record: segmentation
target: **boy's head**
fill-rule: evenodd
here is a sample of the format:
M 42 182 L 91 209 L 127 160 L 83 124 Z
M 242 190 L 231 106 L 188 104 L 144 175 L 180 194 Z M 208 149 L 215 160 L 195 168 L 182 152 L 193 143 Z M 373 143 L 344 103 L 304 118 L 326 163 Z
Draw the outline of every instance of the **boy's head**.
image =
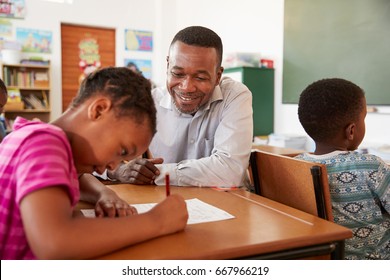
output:
M 5 86 L 4 82 L 0 79 L 0 115 L 3 111 L 4 107 L 7 102 L 8 95 L 6 86 Z
M 357 85 L 349 81 L 338 78 L 330 78 L 317 81 L 311 84 L 301 93 L 298 106 L 298 114 L 300 122 L 307 133 L 316 143 L 322 143 L 331 142 L 341 138 L 347 137 L 347 139 L 352 141 L 354 147 L 344 147 L 349 150 L 356 149 L 363 139 L 365 131 L 364 119 L 366 114 L 366 104 L 364 91 Z M 349 136 L 351 125 L 353 129 L 354 137 Z

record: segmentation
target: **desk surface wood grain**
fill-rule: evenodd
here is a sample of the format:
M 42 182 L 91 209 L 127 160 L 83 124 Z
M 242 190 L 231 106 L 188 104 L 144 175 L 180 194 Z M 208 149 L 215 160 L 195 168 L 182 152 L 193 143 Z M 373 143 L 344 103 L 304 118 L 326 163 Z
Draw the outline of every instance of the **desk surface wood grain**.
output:
M 221 191 L 210 188 L 188 187 L 171 187 L 171 194 L 178 193 L 186 199 L 196 198 L 222 209 L 235 216 L 236 218 L 222 221 L 188 225 L 184 231 L 150 240 L 100 257 L 100 259 L 233 259 L 320 244 L 335 241 L 343 240 L 352 236 L 351 231 L 338 225 L 240 189 L 231 191 Z M 165 189 L 160 186 L 140 186 L 120 184 L 108 186 L 114 190 L 124 199 L 130 203 L 153 203 L 161 201 L 165 198 Z M 80 203 L 78 208 L 88 208 L 87 204 Z

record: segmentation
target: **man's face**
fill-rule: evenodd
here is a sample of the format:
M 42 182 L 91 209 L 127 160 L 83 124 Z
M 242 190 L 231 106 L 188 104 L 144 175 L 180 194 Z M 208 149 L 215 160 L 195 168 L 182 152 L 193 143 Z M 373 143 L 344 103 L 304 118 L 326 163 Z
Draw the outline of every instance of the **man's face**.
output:
M 218 66 L 218 58 L 216 49 L 203 47 L 193 46 L 188 45 L 178 41 L 171 46 L 167 60 L 167 88 L 174 101 L 175 106 L 180 112 L 188 114 L 195 114 L 197 110 L 209 100 L 215 88 L 218 84 L 222 74 L 223 68 Z

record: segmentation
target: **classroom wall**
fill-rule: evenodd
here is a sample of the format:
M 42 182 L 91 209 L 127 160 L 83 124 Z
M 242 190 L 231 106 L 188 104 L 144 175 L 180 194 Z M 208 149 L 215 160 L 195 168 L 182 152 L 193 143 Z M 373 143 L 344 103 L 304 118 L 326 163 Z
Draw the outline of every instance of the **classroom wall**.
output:
M 280 134 L 306 135 L 299 122 L 297 115 L 297 105 L 282 103 L 283 45 L 284 13 L 284 0 L 199 0 L 195 3 L 189 0 L 176 0 L 176 24 L 177 30 L 189 25 L 205 25 L 216 31 L 221 37 L 224 43 L 224 52 L 260 52 L 262 57 L 274 59 L 275 75 L 275 122 L 275 133 Z M 382 113 L 368 113 L 366 120 L 366 135 L 361 147 L 369 146 L 390 145 L 390 106 L 381 106 L 377 108 Z
M 108 1 L 80 0 L 73 0 L 73 4 L 64 4 L 52 3 L 41 0 L 26 0 L 27 10 L 26 18 L 22 20 L 12 20 L 14 26 L 46 30 L 51 30 L 53 34 L 53 50 L 50 56 L 52 64 L 52 97 L 53 117 L 58 117 L 61 112 L 61 61 L 60 28 L 60 22 L 101 27 L 116 28 L 117 32 L 116 53 L 117 66 L 123 65 L 123 59 L 130 56 L 147 59 L 151 54 L 153 61 L 153 80 L 159 85 L 165 84 L 166 65 L 165 61 L 170 41 L 178 30 L 189 25 L 204 25 L 213 29 L 223 38 L 225 52 L 260 52 L 262 57 L 274 60 L 275 72 L 275 133 L 306 135 L 299 123 L 297 116 L 297 105 L 282 104 L 283 31 L 284 25 L 284 0 L 199 0 L 195 2 L 191 0 L 115 0 Z M 390 107 L 381 107 L 381 111 L 386 113 L 369 113 L 366 119 L 367 130 L 364 143 L 375 144 L 390 144 Z M 138 52 L 130 54 L 124 50 L 124 29 L 148 30 L 153 31 L 154 39 L 154 50 L 152 54 Z
M 21 27 L 48 31 L 52 31 L 53 40 L 52 45 L 52 53 L 48 55 L 41 55 L 50 60 L 52 69 L 51 74 L 52 100 L 51 99 L 52 112 L 52 119 L 58 117 L 62 112 L 61 95 L 61 36 L 60 32 L 61 23 L 70 23 L 91 26 L 112 28 L 116 28 L 116 59 L 117 65 L 123 65 L 123 60 L 125 56 L 124 45 L 124 29 L 150 30 L 154 30 L 156 22 L 156 0 L 112 0 L 108 1 L 80 0 L 73 0 L 72 4 L 63 3 L 65 4 L 51 2 L 40 0 L 29 0 L 24 2 L 26 3 L 26 15 L 24 19 L 12 19 L 13 28 L 15 33 L 16 27 Z M 149 54 L 137 52 L 136 56 L 141 59 L 143 58 L 147 59 Z M 107 6 L 109 2 L 109 9 Z

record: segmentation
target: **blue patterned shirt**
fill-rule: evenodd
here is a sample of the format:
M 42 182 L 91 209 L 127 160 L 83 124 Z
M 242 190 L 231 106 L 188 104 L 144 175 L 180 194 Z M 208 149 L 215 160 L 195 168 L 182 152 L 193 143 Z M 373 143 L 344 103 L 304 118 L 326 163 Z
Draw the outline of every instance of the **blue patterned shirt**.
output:
M 354 151 L 349 152 L 343 151 L 336 151 L 331 153 L 323 155 L 314 155 L 306 153 L 297 156 L 297 158 L 326 165 L 327 169 L 332 205 L 332 209 L 334 217 L 334 222 L 351 229 L 353 232 L 353 237 L 345 242 L 345 255 L 346 259 L 390 259 L 390 166 L 378 157 L 374 155 L 364 154 Z

